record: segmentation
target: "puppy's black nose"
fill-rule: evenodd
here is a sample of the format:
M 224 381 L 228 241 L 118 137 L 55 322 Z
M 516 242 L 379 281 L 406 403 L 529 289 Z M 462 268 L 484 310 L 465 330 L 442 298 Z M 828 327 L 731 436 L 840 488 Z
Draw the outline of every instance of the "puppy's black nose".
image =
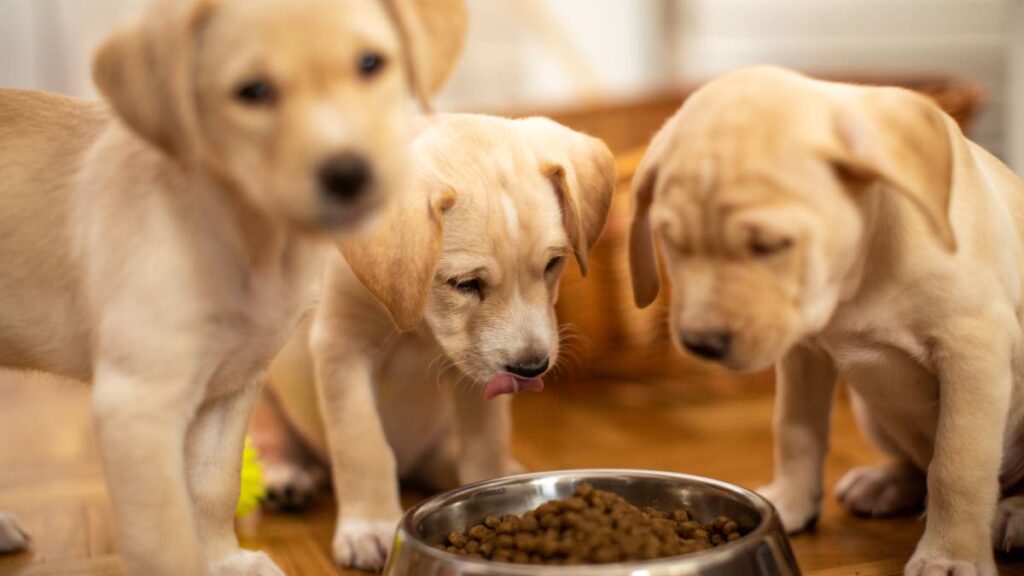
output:
M 681 334 L 682 342 L 686 349 L 692 353 L 703 358 L 714 360 L 720 360 L 728 354 L 731 342 L 731 334 L 727 332 L 685 332 Z
M 363 157 L 355 154 L 345 154 L 333 158 L 327 161 L 321 166 L 319 176 L 321 186 L 325 195 L 331 200 L 346 203 L 356 200 L 369 186 L 372 180 L 372 172 L 370 166 Z
M 506 365 L 505 370 L 513 375 L 528 379 L 537 377 L 543 374 L 548 370 L 549 364 L 549 359 L 545 357 L 542 359 L 537 359 Z

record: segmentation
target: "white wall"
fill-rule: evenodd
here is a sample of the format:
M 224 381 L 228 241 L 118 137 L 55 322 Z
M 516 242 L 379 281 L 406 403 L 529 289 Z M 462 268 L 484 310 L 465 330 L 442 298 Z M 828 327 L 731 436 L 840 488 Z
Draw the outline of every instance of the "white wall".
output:
M 611 95 L 635 92 L 656 83 L 665 68 L 659 58 L 662 43 L 658 41 L 655 15 L 663 8 L 661 0 L 468 0 L 471 25 L 468 47 L 450 85 L 441 98 L 442 106 L 450 108 L 495 109 L 514 103 L 520 105 L 570 103 L 592 92 Z M 563 50 L 556 44 L 561 34 L 570 46 Z M 548 17 L 555 29 L 547 29 L 541 24 Z M 580 61 L 573 66 L 573 56 L 578 56 Z
M 93 96 L 94 91 L 90 77 L 90 65 L 91 55 L 104 35 L 116 21 L 132 13 L 145 0 L 0 0 L 0 53 L 5 55 L 0 61 L 0 86 L 42 89 L 80 96 Z
M 1013 13 L 1014 4 L 1022 0 L 771 0 L 681 0 L 683 7 L 679 14 L 678 29 L 682 31 L 677 73 L 685 77 L 705 78 L 733 68 L 758 63 L 775 63 L 810 71 L 831 74 L 956 75 L 977 81 L 987 92 L 987 105 L 971 136 L 998 155 L 1006 156 L 1010 110 L 1009 81 L 1011 29 L 1021 16 Z
M 1007 127 L 1009 132 L 1008 145 L 1008 157 L 1012 166 L 1017 170 L 1018 174 L 1024 174 L 1024 0 L 1015 0 L 1010 19 L 1011 56 L 1008 97 L 1007 101 L 1010 105 L 1007 114 Z

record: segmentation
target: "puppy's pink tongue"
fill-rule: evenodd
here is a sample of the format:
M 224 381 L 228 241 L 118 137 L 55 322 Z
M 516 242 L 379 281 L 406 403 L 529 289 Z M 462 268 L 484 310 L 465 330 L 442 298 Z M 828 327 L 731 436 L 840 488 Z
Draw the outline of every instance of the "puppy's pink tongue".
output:
M 522 379 L 507 373 L 503 373 L 498 375 L 486 384 L 484 391 L 484 395 L 485 399 L 491 399 L 502 394 L 514 394 L 525 390 L 536 391 L 541 391 L 545 387 L 543 382 L 540 378 Z

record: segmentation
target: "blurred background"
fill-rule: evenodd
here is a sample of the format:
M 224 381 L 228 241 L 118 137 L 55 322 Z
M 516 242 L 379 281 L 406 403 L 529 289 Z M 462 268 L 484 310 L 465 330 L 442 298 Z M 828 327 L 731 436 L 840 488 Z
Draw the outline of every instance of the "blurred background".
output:
M 570 273 L 564 284 L 560 316 L 578 334 L 561 375 L 593 385 L 597 381 L 642 381 L 749 391 L 750 381 L 771 382 L 768 375 L 739 378 L 671 353 L 664 320 L 664 300 L 644 312 L 633 309 L 624 249 L 629 203 L 626 184 L 650 137 L 692 89 L 706 79 L 735 68 L 758 63 L 777 63 L 833 79 L 904 85 L 933 96 L 979 143 L 1024 173 L 1024 0 L 468 0 L 471 16 L 469 40 L 461 62 L 439 102 L 439 109 L 516 115 L 544 114 L 606 140 L 618 156 L 622 184 L 615 200 L 607 233 L 593 256 L 592 275 L 585 283 Z M 89 62 L 96 43 L 115 21 L 134 10 L 144 0 L 0 0 L 0 86 L 34 87 L 87 97 L 95 94 L 89 78 Z
M 562 109 L 637 98 L 693 84 L 732 68 L 758 63 L 778 63 L 833 77 L 953 78 L 971 81 L 984 91 L 985 105 L 971 127 L 972 136 L 997 155 L 1010 161 L 1018 172 L 1024 170 L 1024 72 L 1024 0 L 469 0 L 472 20 L 468 49 L 441 102 L 444 109 L 499 112 Z M 95 44 L 113 22 L 134 10 L 143 0 L 0 0 L 0 86 L 41 88 L 76 95 L 92 95 L 88 64 Z

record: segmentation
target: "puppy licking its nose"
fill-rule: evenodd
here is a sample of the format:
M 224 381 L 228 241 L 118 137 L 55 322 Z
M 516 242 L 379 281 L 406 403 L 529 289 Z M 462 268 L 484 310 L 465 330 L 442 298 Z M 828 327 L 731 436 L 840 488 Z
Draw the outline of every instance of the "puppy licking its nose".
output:
M 545 357 L 540 360 L 533 359 L 505 366 L 505 373 L 499 374 L 485 384 L 484 395 L 487 400 L 491 399 L 502 394 L 513 394 L 524 391 L 542 391 L 544 387 L 543 381 L 540 377 L 549 369 L 549 359 Z
M 342 253 L 329 266 L 323 298 L 312 327 L 297 334 L 308 369 L 289 368 L 281 357 L 270 382 L 283 405 L 300 405 L 303 397 L 322 397 L 320 410 L 329 440 L 316 440 L 321 458 L 330 461 L 339 513 L 334 544 L 335 558 L 340 565 L 380 569 L 401 512 L 397 478 L 409 478 L 437 489 L 514 473 L 523 469 L 510 455 L 511 394 L 544 389 L 542 378 L 558 361 L 560 341 L 554 306 L 565 265 L 573 257 L 584 271 L 588 254 L 604 226 L 615 181 L 614 159 L 604 143 L 544 119 L 507 120 L 480 115 L 437 115 L 426 122 L 413 142 L 411 175 L 419 199 L 393 204 L 360 242 L 342 242 Z M 290 426 L 307 437 L 324 437 L 315 413 L 306 421 L 297 418 Z M 302 339 L 311 332 L 312 359 Z

